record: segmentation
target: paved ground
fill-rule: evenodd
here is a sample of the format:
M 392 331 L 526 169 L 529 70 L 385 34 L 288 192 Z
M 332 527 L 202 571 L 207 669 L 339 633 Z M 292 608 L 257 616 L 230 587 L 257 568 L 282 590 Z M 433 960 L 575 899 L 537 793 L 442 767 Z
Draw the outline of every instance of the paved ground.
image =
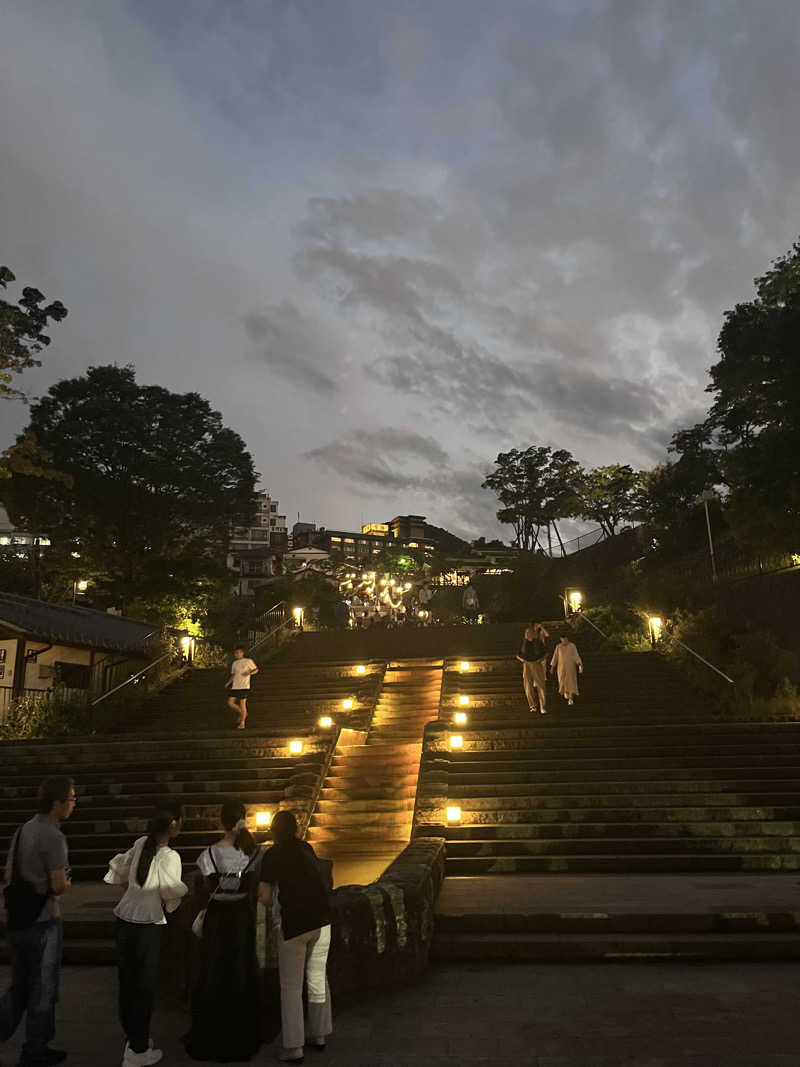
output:
M 797 1009 L 800 974 L 796 966 L 776 964 L 734 966 L 638 965 L 573 965 L 469 966 L 431 970 L 424 982 L 405 990 L 372 997 L 335 1013 L 335 1032 L 324 1057 L 309 1052 L 305 1062 L 325 1067 L 402 1067 L 421 1064 L 436 1067 L 482 1064 L 528 1065 L 532 1067 L 795 1067 L 800 1063 L 800 1013 Z M 84 968 L 65 971 L 59 1015 L 59 1042 L 71 1050 L 71 1067 L 104 1067 L 121 1063 L 121 1042 L 115 1012 L 116 981 L 112 970 Z M 184 1066 L 189 1063 L 178 1042 L 187 1025 L 183 1013 L 160 1013 L 154 1024 L 154 1035 L 166 1053 L 163 1063 Z M 3 1065 L 15 1064 L 20 1035 L 0 1055 Z M 274 1048 L 265 1049 L 253 1063 L 276 1063 Z M 9 971 L 0 967 L 0 985 L 5 986 Z
M 800 877 L 797 872 L 789 874 L 748 874 L 652 875 L 527 876 L 523 875 L 445 878 L 437 903 L 437 912 L 450 915 L 553 914 L 578 913 L 635 914 L 681 914 L 690 915 L 729 912 L 771 913 L 800 912 Z

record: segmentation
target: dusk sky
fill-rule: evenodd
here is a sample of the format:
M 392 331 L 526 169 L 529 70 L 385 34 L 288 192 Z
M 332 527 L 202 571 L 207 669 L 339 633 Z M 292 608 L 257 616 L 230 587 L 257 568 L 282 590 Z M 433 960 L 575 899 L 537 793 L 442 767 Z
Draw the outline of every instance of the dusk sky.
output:
M 479 486 L 498 451 L 537 443 L 570 449 L 586 466 L 619 461 L 647 468 L 662 460 L 672 432 L 701 418 L 710 400 L 704 391 L 724 310 L 753 295 L 753 282 L 800 234 L 800 3 L 787 2 L 454 0 L 127 0 L 4 0 L 0 22 L 0 263 L 70 308 L 38 370 L 17 380 L 32 396 L 96 363 L 135 364 L 139 381 L 205 395 L 249 446 L 263 481 L 290 517 L 347 527 L 412 511 L 464 535 L 497 534 L 494 497 Z M 1 446 L 26 422 L 25 408 L 5 404 Z

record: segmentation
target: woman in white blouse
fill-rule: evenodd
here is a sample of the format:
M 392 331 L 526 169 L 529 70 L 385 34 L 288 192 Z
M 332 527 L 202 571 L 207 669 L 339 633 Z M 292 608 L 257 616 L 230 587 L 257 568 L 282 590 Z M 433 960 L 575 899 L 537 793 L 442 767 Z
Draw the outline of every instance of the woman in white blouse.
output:
M 161 809 L 149 823 L 147 835 L 139 838 L 128 852 L 117 854 L 111 861 L 104 881 L 109 884 L 126 885 L 126 890 L 114 912 L 117 918 L 117 929 L 120 1018 L 127 1038 L 122 1067 L 147 1067 L 162 1060 L 163 1052 L 153 1047 L 150 1030 L 162 932 L 166 924 L 165 912 L 174 911 L 189 890 L 182 880 L 181 856 L 168 845 L 180 832 L 182 820 L 181 810 Z
M 209 899 L 202 925 L 199 975 L 192 996 L 192 1026 L 186 1041 L 186 1050 L 193 1059 L 226 1063 L 248 1060 L 257 1053 L 261 1043 L 261 1024 L 260 983 L 255 944 L 255 911 L 261 851 L 245 825 L 246 811 L 242 802 L 231 800 L 222 804 L 221 821 L 224 832 L 219 842 L 204 850 L 198 860 L 198 869 L 204 877 Z

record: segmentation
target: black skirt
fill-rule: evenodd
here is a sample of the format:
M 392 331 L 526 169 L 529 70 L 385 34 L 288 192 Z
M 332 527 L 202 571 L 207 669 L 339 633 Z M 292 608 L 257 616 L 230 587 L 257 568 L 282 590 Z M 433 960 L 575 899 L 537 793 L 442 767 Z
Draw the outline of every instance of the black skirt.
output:
M 192 1028 L 186 1039 L 186 1051 L 193 1060 L 225 1063 L 251 1059 L 261 1045 L 261 984 L 255 949 L 255 916 L 253 906 L 247 899 L 235 902 L 209 901 L 203 926 L 199 975 L 192 997 Z

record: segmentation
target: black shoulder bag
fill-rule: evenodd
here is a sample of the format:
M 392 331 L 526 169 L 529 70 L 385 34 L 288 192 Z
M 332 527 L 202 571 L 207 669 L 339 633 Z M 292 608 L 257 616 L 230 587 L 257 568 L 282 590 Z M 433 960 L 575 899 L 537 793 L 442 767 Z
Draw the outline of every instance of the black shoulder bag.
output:
M 22 844 L 22 826 L 17 832 L 13 845 L 13 856 L 10 880 L 4 891 L 4 897 L 7 916 L 7 930 L 12 931 L 22 930 L 32 926 L 39 918 L 50 893 L 40 894 L 30 882 L 22 878 L 20 871 L 20 859 Z

